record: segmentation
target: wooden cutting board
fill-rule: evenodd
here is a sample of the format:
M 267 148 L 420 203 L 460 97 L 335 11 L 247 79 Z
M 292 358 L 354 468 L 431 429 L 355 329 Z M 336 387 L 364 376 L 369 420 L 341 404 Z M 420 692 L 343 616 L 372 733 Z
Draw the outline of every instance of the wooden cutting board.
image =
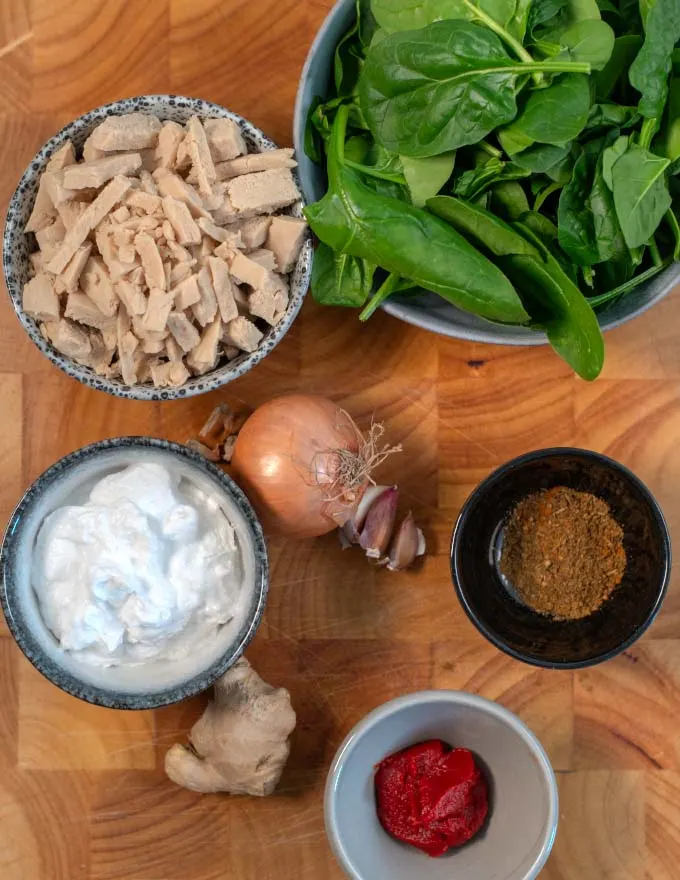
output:
M 268 613 L 247 655 L 265 679 L 289 689 L 299 718 L 291 758 L 279 791 L 269 800 L 195 795 L 172 786 L 161 770 L 168 745 L 183 738 L 203 707 L 203 698 L 156 712 L 126 713 L 91 707 L 60 692 L 32 669 L 0 623 L 0 877 L 4 880 L 329 880 L 340 878 L 323 833 L 322 795 L 326 772 L 336 748 L 351 726 L 376 705 L 406 691 L 430 687 L 463 688 L 497 700 L 519 714 L 540 737 L 558 773 L 561 802 L 560 832 L 544 880 L 670 880 L 680 877 L 680 588 L 676 578 L 657 622 L 639 643 L 611 663 L 578 673 L 537 670 L 503 656 L 478 635 L 457 604 L 450 581 L 447 547 L 454 518 L 467 493 L 492 469 L 516 454 L 543 446 L 573 444 L 605 452 L 630 466 L 654 490 L 676 535 L 680 524 L 680 291 L 631 324 L 608 334 L 605 375 L 591 386 L 579 380 L 548 350 L 474 345 L 435 337 L 379 314 L 361 328 L 352 314 L 308 304 L 283 342 L 259 367 L 221 393 L 163 405 L 111 399 L 68 379 L 32 347 L 3 295 L 0 299 L 0 521 L 4 523 L 23 490 L 48 464 L 86 443 L 123 434 L 146 434 L 186 441 L 221 399 L 257 404 L 278 393 L 296 390 L 326 393 L 367 426 L 373 416 L 389 424 L 389 440 L 403 443 L 404 454 L 384 468 L 385 480 L 397 481 L 427 533 L 430 553 L 420 571 L 396 574 L 370 568 L 358 552 L 340 551 L 335 536 L 297 544 L 271 540 L 272 579 Z M 3 214 L 15 184 L 35 150 L 66 121 L 105 101 L 142 93 L 172 92 L 214 100 L 250 118 L 281 145 L 290 145 L 294 96 L 304 56 L 331 0 L 1 0 L 0 13 L 0 207 Z

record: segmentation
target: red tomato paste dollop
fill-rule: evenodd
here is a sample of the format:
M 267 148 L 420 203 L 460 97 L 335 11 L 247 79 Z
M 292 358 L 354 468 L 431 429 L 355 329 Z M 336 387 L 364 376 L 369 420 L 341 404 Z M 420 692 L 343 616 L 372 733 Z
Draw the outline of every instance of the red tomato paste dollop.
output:
M 449 848 L 461 846 L 475 835 L 484 823 L 488 810 L 488 789 L 486 781 L 469 750 L 462 748 L 452 749 L 440 740 L 432 740 L 412 746 L 387 757 L 378 765 L 375 778 L 378 817 L 384 829 L 394 837 L 419 849 L 431 856 L 443 855 Z

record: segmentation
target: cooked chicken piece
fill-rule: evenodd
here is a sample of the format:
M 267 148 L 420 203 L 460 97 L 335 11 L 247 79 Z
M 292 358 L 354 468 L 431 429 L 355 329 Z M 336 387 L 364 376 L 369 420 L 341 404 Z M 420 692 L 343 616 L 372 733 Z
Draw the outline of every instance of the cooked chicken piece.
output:
M 53 223 L 39 230 L 35 233 L 36 241 L 46 260 L 49 261 L 58 252 L 64 241 L 67 232 L 64 224 L 61 218 L 57 218 Z
M 146 311 L 143 317 L 142 322 L 145 332 L 162 333 L 166 330 L 168 316 L 173 307 L 174 301 L 173 295 L 162 290 L 152 289 L 149 294 Z
M 223 339 L 229 344 L 243 351 L 252 352 L 256 350 L 263 337 L 263 333 L 256 327 L 254 323 L 244 316 L 240 316 L 229 322 L 223 335 Z
M 129 209 L 126 205 L 121 205 L 120 207 L 111 212 L 109 216 L 111 220 L 118 224 L 122 223 L 127 220 L 131 218 L 131 213 Z
M 223 353 L 228 360 L 230 361 L 234 359 L 240 355 L 241 351 L 237 347 L 229 345 L 225 345 L 223 348 Z
M 94 369 L 99 375 L 108 370 L 112 357 L 112 352 L 108 350 L 104 342 L 102 332 L 88 327 L 87 331 L 89 336 L 91 348 L 90 355 L 82 362 Z
M 300 199 L 300 194 L 290 171 L 286 169 L 276 169 L 245 175 L 235 178 L 227 183 L 227 192 L 231 202 L 236 211 L 243 214 L 270 214 L 295 202 Z
M 162 202 L 159 196 L 150 194 L 141 190 L 130 192 L 126 200 L 126 204 L 129 208 L 138 209 L 147 214 L 154 214 L 161 206 Z
M 138 351 L 139 345 L 139 341 L 136 336 L 129 330 L 120 336 L 118 345 L 119 359 L 123 381 L 128 385 L 135 385 L 138 381 L 138 372 L 142 360 L 140 356 L 141 352 Z
M 213 252 L 215 248 L 215 242 L 209 236 L 203 236 L 200 247 L 193 246 L 197 253 L 197 258 L 200 266 L 204 266 L 207 265 L 207 259 Z
M 212 256 L 208 258 L 213 286 L 219 310 L 222 321 L 226 323 L 238 316 L 238 311 L 234 296 L 233 285 L 230 277 L 229 268 L 226 262 L 222 259 Z
M 86 329 L 66 319 L 62 319 L 55 323 L 51 323 L 46 325 L 51 343 L 59 352 L 68 357 L 78 360 L 87 359 L 91 354 L 92 349 L 89 335 Z
M 109 361 L 112 358 L 117 348 L 118 337 L 117 330 L 117 319 L 115 324 L 102 328 L 101 333 L 103 343 L 106 350 L 110 355 Z
M 161 331 L 150 330 L 144 323 L 144 316 L 132 316 L 132 330 L 140 343 L 144 340 L 164 343 L 165 339 L 169 336 L 169 331 L 167 328 Z
M 141 149 L 139 152 L 142 162 L 142 166 L 147 172 L 151 173 L 158 166 L 155 157 L 155 148 L 148 148 L 146 149 Z
M 251 252 L 248 256 L 249 259 L 272 272 L 276 271 L 277 265 L 274 254 L 269 250 L 261 248 Z
M 190 375 L 188 371 L 182 363 L 164 362 L 154 359 L 149 364 L 153 385 L 159 388 L 174 387 L 184 384 Z
M 95 239 L 98 250 L 109 273 L 110 279 L 113 282 L 129 273 L 135 265 L 140 265 L 133 247 L 127 247 L 127 236 L 124 240 L 123 235 L 128 235 L 132 241 L 133 232 L 111 224 L 107 218 L 99 224 L 95 231 Z M 117 251 L 116 247 L 116 240 L 120 240 L 124 243 Z
M 180 263 L 185 263 L 190 267 L 196 264 L 196 260 L 188 249 L 172 241 L 168 241 L 167 246 L 172 259 Z
M 143 291 L 128 280 L 124 279 L 119 279 L 114 286 L 114 290 L 124 305 L 129 315 L 134 316 L 136 315 L 141 316 L 146 312 L 147 306 L 147 301 Z
M 248 252 L 256 249 L 262 246 L 266 239 L 272 219 L 270 216 L 258 216 L 242 221 L 238 226 L 244 249 Z
M 23 289 L 22 302 L 24 311 L 33 318 L 40 321 L 57 321 L 60 316 L 59 299 L 55 291 L 53 282 L 47 274 L 40 273 L 26 283 Z
M 42 178 L 45 182 L 46 189 L 52 204 L 56 207 L 63 202 L 73 199 L 77 194 L 76 190 L 65 187 L 63 183 L 63 175 L 64 171 L 55 171 L 53 172 L 45 172 Z
M 85 161 L 91 161 L 102 158 L 106 156 L 107 153 L 94 147 L 92 140 L 92 132 L 85 141 L 83 147 L 82 156 Z
M 30 216 L 25 228 L 24 232 L 36 232 L 50 225 L 54 220 L 56 216 L 56 210 L 49 193 L 46 176 L 43 174 L 39 181 L 35 202 Z
M 157 167 L 168 168 L 174 168 L 177 157 L 177 150 L 179 145 L 183 140 L 185 136 L 185 132 L 182 126 L 175 122 L 170 120 L 163 123 L 158 135 L 158 142 L 156 147 L 155 156 Z
M 148 339 L 141 340 L 140 344 L 142 352 L 149 355 L 158 355 L 165 352 L 166 345 L 165 340 Z
M 55 171 L 59 171 L 70 165 L 73 165 L 76 161 L 75 148 L 69 138 L 59 149 L 55 151 L 46 164 L 46 171 L 50 172 Z
M 60 177 L 59 181 L 67 190 L 78 190 L 91 187 L 98 188 L 118 175 L 131 175 L 142 167 L 141 157 L 139 153 L 128 153 L 95 160 L 88 162 L 83 162 L 66 167 L 63 171 L 59 172 Z
M 215 161 L 230 160 L 248 151 L 239 126 L 236 122 L 228 118 L 205 119 L 203 124 L 206 136 Z
M 140 183 L 139 190 L 150 195 L 159 196 L 159 190 L 152 175 L 148 170 L 142 169 L 139 175 L 139 179 Z
M 210 272 L 206 267 L 202 267 L 198 273 L 198 285 L 201 296 L 201 300 L 192 307 L 193 314 L 200 325 L 204 327 L 208 324 L 213 321 L 217 312 L 217 302 L 212 283 Z
M 162 260 L 155 241 L 147 232 L 139 232 L 134 239 L 135 248 L 141 259 L 145 274 L 147 286 L 151 289 L 158 288 L 162 290 L 166 290 L 166 279 Z
M 167 242 L 172 241 L 176 241 L 177 235 L 169 220 L 165 219 L 162 222 L 162 228 L 164 236 Z
M 80 278 L 80 285 L 83 291 L 101 311 L 105 315 L 110 317 L 116 314 L 119 306 L 119 300 L 116 294 L 109 274 L 100 258 L 96 256 L 90 256 L 83 269 Z
M 105 328 L 109 329 L 115 327 L 116 323 L 115 317 L 105 315 L 101 311 L 89 297 L 83 293 L 77 292 L 73 292 L 68 295 L 64 316 L 81 324 L 101 330 Z
M 57 281 L 60 281 L 65 291 L 70 293 L 75 292 L 78 288 L 79 280 L 82 272 L 89 259 L 93 246 L 91 242 L 87 242 L 78 249 L 61 274 L 57 277 Z
M 201 244 L 201 232 L 186 203 L 170 196 L 165 196 L 162 201 L 163 209 L 166 217 L 173 229 L 180 245 L 186 245 Z M 205 222 L 205 218 L 200 218 L 198 223 Z
M 222 323 L 221 319 L 218 315 L 206 328 L 203 333 L 200 342 L 189 354 L 186 360 L 187 364 L 194 374 L 201 375 L 213 369 L 217 363 L 218 353 L 218 344 L 220 340 L 222 328 Z
M 171 335 L 166 338 L 165 343 L 167 356 L 171 362 L 176 363 L 182 361 L 184 353 L 172 335 Z
M 157 117 L 137 112 L 116 116 L 110 116 L 94 129 L 90 136 L 93 147 L 106 152 L 132 150 L 138 150 L 155 147 L 157 143 L 161 125 L 160 121 Z
M 47 270 L 55 274 L 61 273 L 76 251 L 84 242 L 90 233 L 122 198 L 130 187 L 130 181 L 124 177 L 117 177 L 110 181 L 68 232 L 64 241 L 59 250 L 46 266 Z
M 248 297 L 248 307 L 251 314 L 264 320 L 272 326 L 275 322 L 274 317 L 277 311 L 274 293 L 269 291 L 255 290 Z
M 232 160 L 219 163 L 216 167 L 217 179 L 222 180 L 227 180 L 244 174 L 275 169 L 291 169 L 296 167 L 297 163 L 293 158 L 293 149 L 286 148 L 248 154 Z
M 197 346 L 200 340 L 199 333 L 183 312 L 172 311 L 168 316 L 167 325 L 173 337 L 183 351 L 186 352 L 190 351 Z
M 210 216 L 204 208 L 200 195 L 193 187 L 176 174 L 164 168 L 159 168 L 152 174 L 162 196 L 170 196 L 186 204 L 193 217 Z
M 242 245 L 241 237 L 239 232 L 235 232 L 231 234 L 230 238 L 216 247 L 213 253 L 217 256 L 229 262 L 232 258 L 236 251 L 240 249 Z
M 184 311 L 201 301 L 201 293 L 198 286 L 198 274 L 192 274 L 177 285 L 170 293 L 174 295 L 175 306 L 178 311 Z
M 182 172 L 186 171 L 191 168 L 192 161 L 189 146 L 189 139 L 186 133 L 178 146 L 175 163 L 175 170 Z
M 193 116 L 187 121 L 188 139 L 188 148 L 192 163 L 192 168 L 196 176 L 200 194 L 205 197 L 212 195 L 212 185 L 216 180 L 216 173 L 205 131 L 198 116 Z
M 201 230 L 217 242 L 227 242 L 232 241 L 235 237 L 234 233 L 217 225 L 211 221 L 204 218 L 199 218 L 197 223 Z
M 307 225 L 305 220 L 287 216 L 279 216 L 272 218 L 265 245 L 275 255 L 278 271 L 283 274 L 287 274 L 295 267 L 305 240 Z
M 237 250 L 232 256 L 229 263 L 231 275 L 240 283 L 245 283 L 256 289 L 274 292 L 282 286 L 282 279 L 269 270 Z
M 67 230 L 71 229 L 80 218 L 88 207 L 87 203 L 74 200 L 68 200 L 60 203 L 57 207 L 57 211 Z

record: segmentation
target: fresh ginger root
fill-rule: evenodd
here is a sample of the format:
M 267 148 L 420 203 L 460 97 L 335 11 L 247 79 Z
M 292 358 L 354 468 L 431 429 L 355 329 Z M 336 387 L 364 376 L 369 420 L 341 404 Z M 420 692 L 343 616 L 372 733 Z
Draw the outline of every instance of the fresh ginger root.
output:
M 245 658 L 241 658 L 214 685 L 214 698 L 190 732 L 190 747 L 174 744 L 166 754 L 165 769 L 168 776 L 180 786 L 201 793 L 224 791 L 234 794 L 265 796 L 271 794 L 278 783 L 290 752 L 289 737 L 297 722 L 287 689 L 272 687 L 261 679 Z

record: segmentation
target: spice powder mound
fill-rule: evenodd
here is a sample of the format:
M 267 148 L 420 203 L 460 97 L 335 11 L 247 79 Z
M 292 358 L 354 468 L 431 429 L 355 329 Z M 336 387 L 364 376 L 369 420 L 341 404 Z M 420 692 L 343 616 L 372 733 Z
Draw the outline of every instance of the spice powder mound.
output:
M 596 611 L 622 581 L 626 565 L 626 556 L 623 544 L 623 530 L 613 517 L 606 502 L 591 494 L 559 486 L 529 495 L 517 504 L 510 516 L 505 531 L 500 562 L 501 573 L 507 578 L 520 599 L 535 611 L 554 618 L 572 620 L 585 617 Z

